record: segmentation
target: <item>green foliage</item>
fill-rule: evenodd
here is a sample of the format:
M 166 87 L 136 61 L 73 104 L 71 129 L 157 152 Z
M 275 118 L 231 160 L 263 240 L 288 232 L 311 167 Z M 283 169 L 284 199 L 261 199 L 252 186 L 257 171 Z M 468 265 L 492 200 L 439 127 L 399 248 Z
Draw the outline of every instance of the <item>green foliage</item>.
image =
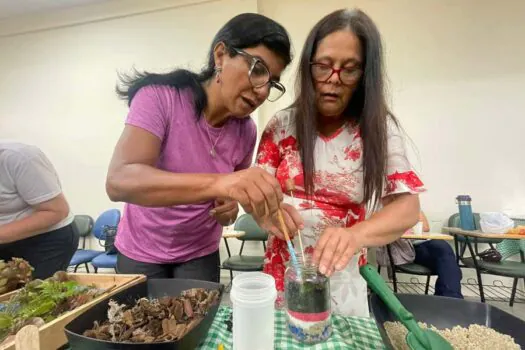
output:
M 75 298 L 82 295 L 89 294 L 96 296 L 100 292 L 93 287 L 84 286 L 80 285 L 75 281 L 68 280 L 64 281 L 60 281 L 50 278 L 44 281 L 36 280 L 30 282 L 7 302 L 0 313 L 0 342 L 4 340 L 9 334 L 13 334 L 26 324 L 35 320 L 35 318 L 48 322 L 54 319 L 62 313 L 69 311 L 79 305 L 75 302 Z

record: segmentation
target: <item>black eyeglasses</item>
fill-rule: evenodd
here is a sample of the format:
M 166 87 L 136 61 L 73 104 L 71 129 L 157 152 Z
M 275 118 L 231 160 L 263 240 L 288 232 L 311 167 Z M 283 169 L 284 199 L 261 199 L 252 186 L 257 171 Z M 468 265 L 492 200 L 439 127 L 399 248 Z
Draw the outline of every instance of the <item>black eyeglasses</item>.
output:
M 356 80 L 360 78 L 362 71 L 361 65 L 349 68 L 342 68 L 336 69 L 330 65 L 321 63 L 311 62 L 311 68 L 313 79 L 319 82 L 326 82 L 334 75 L 332 74 L 337 74 L 342 84 L 346 85 L 350 85 L 354 84 Z
M 254 88 L 260 88 L 269 85 L 269 94 L 267 98 L 269 101 L 274 102 L 283 96 L 286 91 L 285 87 L 280 83 L 271 79 L 271 74 L 269 70 L 265 64 L 258 58 L 253 56 L 246 52 L 242 50 L 233 48 L 233 50 L 237 53 L 246 58 L 250 66 L 249 71 L 249 78 L 250 82 Z

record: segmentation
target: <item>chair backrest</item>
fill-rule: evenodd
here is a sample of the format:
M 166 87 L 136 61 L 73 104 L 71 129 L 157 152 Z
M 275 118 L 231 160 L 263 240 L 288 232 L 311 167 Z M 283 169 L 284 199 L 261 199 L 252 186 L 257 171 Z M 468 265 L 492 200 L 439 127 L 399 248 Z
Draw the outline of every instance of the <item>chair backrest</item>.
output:
M 512 218 L 513 222 L 514 220 L 515 226 L 525 226 L 525 218 Z
M 258 225 L 250 214 L 242 214 L 236 221 L 234 227 L 234 231 L 244 231 L 245 235 L 238 238 L 239 240 L 246 241 L 265 241 L 268 239 L 268 235 L 265 230 L 264 230 Z
M 84 237 L 89 236 L 89 235 L 92 231 L 94 225 L 94 221 L 92 217 L 88 215 L 75 215 L 74 220 L 75 221 L 73 221 L 78 232 L 80 237 Z
M 109 226 L 117 227 L 120 221 L 121 215 L 119 209 L 109 209 L 111 210 L 104 211 L 97 219 L 94 224 L 93 229 L 93 233 L 96 238 L 101 240 L 105 240 L 105 234 L 104 227 Z
M 448 224 L 449 227 L 460 228 L 461 228 L 460 222 L 460 218 L 459 213 L 455 213 L 449 217 Z M 473 213 L 474 219 L 474 226 L 475 230 L 480 230 L 480 214 L 478 213 Z

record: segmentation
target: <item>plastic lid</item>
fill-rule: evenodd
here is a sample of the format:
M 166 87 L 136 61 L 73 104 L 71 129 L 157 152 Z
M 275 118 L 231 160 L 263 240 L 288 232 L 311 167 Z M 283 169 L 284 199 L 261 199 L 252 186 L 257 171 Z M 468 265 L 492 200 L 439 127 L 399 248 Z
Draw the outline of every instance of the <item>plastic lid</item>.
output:
M 456 200 L 461 201 L 471 201 L 471 197 L 468 195 L 458 195 L 456 198 Z
M 238 304 L 244 306 L 252 306 L 270 303 L 273 305 L 277 296 L 277 292 L 274 278 L 270 275 L 260 272 L 246 272 L 234 277 L 232 284 L 232 288 L 230 294 L 230 298 L 233 304 Z

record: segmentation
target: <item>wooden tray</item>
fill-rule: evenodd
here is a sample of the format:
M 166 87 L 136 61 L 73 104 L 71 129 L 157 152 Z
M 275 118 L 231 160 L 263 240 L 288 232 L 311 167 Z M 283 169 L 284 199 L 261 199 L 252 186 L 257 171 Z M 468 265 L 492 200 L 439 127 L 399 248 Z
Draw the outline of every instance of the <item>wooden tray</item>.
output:
M 40 349 L 45 350 L 52 350 L 60 348 L 68 342 L 64 332 L 65 325 L 82 313 L 101 301 L 121 291 L 146 280 L 146 276 L 142 275 L 109 274 L 77 273 L 68 273 L 69 276 L 80 284 L 87 285 L 94 285 L 99 288 L 111 289 L 110 291 L 87 303 L 69 312 L 65 313 L 52 321 L 39 328 L 39 339 Z M 16 350 L 14 339 L 0 346 L 0 350 Z M 13 292 L 0 296 L 0 302 L 8 300 Z
M 0 302 L 2 302 L 10 299 L 11 296 L 17 293 L 19 289 L 18 289 L 2 294 L 0 294 Z

